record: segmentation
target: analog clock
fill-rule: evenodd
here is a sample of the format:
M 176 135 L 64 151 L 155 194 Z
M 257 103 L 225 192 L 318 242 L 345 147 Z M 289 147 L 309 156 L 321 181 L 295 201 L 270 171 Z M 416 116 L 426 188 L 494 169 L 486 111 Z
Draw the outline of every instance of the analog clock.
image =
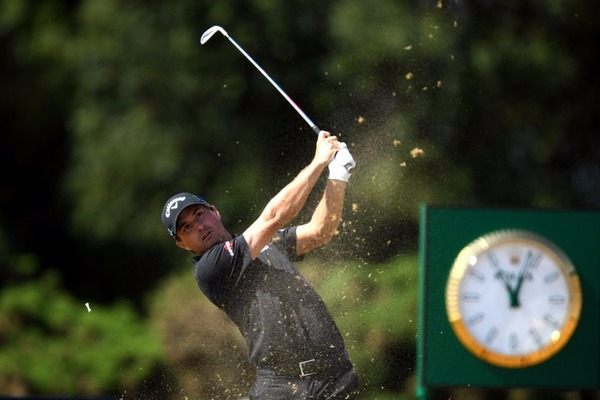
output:
M 451 269 L 446 288 L 446 308 L 449 321 L 460 342 L 477 357 L 496 366 L 515 368 L 531 366 L 542 362 L 553 356 L 567 344 L 577 326 L 582 304 L 580 281 L 574 266 L 568 258 L 557 246 L 537 234 L 520 230 L 501 230 L 481 236 L 460 251 Z

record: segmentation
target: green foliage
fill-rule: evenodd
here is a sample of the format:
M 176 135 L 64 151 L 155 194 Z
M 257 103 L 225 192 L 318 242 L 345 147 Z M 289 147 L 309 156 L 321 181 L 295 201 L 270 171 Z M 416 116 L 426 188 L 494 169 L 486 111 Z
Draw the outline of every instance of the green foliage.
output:
M 463 74 L 463 87 L 470 93 L 482 93 L 466 99 L 470 118 L 462 123 L 471 142 L 463 142 L 471 155 L 469 161 L 479 167 L 472 176 L 478 197 L 486 203 L 528 205 L 553 208 L 598 205 L 598 199 L 589 201 L 598 191 L 599 185 L 581 182 L 576 175 L 597 176 L 599 169 L 573 160 L 588 158 L 598 160 L 598 154 L 591 155 L 586 145 L 575 144 L 584 136 L 595 143 L 593 128 L 586 122 L 594 103 L 589 94 L 598 84 L 597 74 L 590 72 L 595 67 L 587 48 L 594 41 L 592 12 L 583 12 L 587 3 L 579 1 L 543 4 L 534 1 L 511 5 L 474 7 L 472 11 L 478 15 L 482 12 L 487 18 L 465 18 L 466 30 L 461 33 L 466 44 L 464 55 L 470 74 Z M 478 148 L 490 150 L 487 152 L 473 151 Z
M 20 279 L 26 279 L 34 275 L 39 269 L 39 263 L 37 257 L 32 254 L 15 254 L 11 248 L 4 232 L 0 226 L 0 268 L 2 272 L 2 277 L 9 281 L 17 281 Z
M 118 234 L 124 240 L 133 241 L 164 238 L 157 225 L 159 213 L 165 200 L 178 190 L 198 192 L 214 203 L 223 203 L 226 211 L 232 208 L 232 195 L 251 197 L 260 179 L 260 164 L 251 161 L 255 143 L 245 138 L 247 129 L 227 121 L 228 97 L 238 101 L 242 83 L 240 75 L 227 76 L 229 54 L 222 60 L 201 54 L 197 28 L 190 19 L 195 10 L 183 3 L 176 7 L 171 4 L 155 2 L 143 7 L 118 1 L 90 0 L 83 4 L 78 16 L 81 32 L 71 45 L 70 60 L 76 68 L 77 102 L 71 118 L 75 142 L 72 166 L 68 178 L 68 193 L 74 200 L 73 224 L 78 232 L 98 238 L 109 238 Z M 211 98 L 219 88 L 224 98 L 218 97 L 219 104 L 211 104 Z M 243 179 L 238 179 L 240 164 L 244 170 Z M 218 72 L 222 74 L 220 81 L 210 78 Z M 238 213 L 250 206 L 240 207 L 237 202 Z
M 87 311 L 85 303 L 77 301 L 59 288 L 57 274 L 47 273 L 43 278 L 5 288 L 0 294 L 0 382 L 0 386 L 5 393 L 78 395 L 95 395 L 111 392 L 118 388 L 134 394 L 142 381 L 152 375 L 160 362 L 161 352 L 155 337 L 131 307 L 125 303 L 118 303 L 110 307 L 91 304 L 91 312 Z

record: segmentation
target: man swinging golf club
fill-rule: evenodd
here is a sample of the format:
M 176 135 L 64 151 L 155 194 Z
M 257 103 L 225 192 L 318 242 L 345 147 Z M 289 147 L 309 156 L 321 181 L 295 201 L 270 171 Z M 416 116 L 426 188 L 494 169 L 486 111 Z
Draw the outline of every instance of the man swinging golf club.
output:
M 347 182 L 356 163 L 345 145 L 327 132 L 321 131 L 317 138 L 315 154 L 311 162 L 267 204 L 259 217 L 240 235 L 233 235 L 223 226 L 218 209 L 201 197 L 188 193 L 176 194 L 167 201 L 162 211 L 163 224 L 178 246 L 194 253 L 195 277 L 199 287 L 209 300 L 223 310 L 239 329 L 247 342 L 249 357 L 258 370 L 256 380 L 250 391 L 250 399 L 270 400 L 281 399 L 354 399 L 358 392 L 358 377 L 350 360 L 341 335 L 333 319 L 320 296 L 298 271 L 292 262 L 301 260 L 304 254 L 329 241 L 337 228 L 341 217 Z M 301 210 L 319 178 L 327 167 L 329 172 L 326 189 L 309 222 L 297 226 L 287 227 Z

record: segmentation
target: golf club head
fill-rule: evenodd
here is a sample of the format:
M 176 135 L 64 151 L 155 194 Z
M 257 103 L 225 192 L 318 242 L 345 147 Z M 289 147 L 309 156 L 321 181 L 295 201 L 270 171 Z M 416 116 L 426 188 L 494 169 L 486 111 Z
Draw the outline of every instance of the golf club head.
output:
M 219 26 L 214 25 L 203 33 L 200 40 L 201 44 L 205 44 L 216 32 L 219 32 L 225 36 L 228 37 L 227 33 L 224 29 Z

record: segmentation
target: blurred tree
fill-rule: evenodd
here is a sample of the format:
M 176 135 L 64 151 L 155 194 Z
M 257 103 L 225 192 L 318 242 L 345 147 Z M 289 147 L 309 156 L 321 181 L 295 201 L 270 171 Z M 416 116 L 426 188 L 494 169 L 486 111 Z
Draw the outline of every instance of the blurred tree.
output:
M 0 391 L 6 395 L 93 395 L 114 393 L 115 390 L 121 390 L 135 396 L 143 393 L 144 379 L 162 380 L 161 351 L 156 339 L 130 305 L 122 302 L 109 308 L 92 304 L 89 313 L 84 303 L 79 303 L 59 288 L 57 274 L 46 272 L 42 278 L 4 288 L 0 295 Z
M 66 163 L 69 141 L 65 124 L 66 115 L 69 111 L 69 100 L 71 88 L 63 56 L 63 45 L 71 32 L 69 2 L 59 1 L 49 1 L 41 2 L 0 0 L 0 85 L 2 92 L 0 99 L 0 121 L 2 132 L 2 141 L 0 148 L 2 192 L 0 199 L 0 229 L 7 233 L 5 237 L 8 247 L 22 253 L 43 254 L 44 262 L 58 260 L 64 256 L 62 243 L 67 239 L 63 221 L 67 212 L 60 194 L 60 184 Z
M 2 290 L 20 286 L 57 268 L 71 297 L 92 298 L 106 304 L 128 297 L 142 312 L 158 281 L 176 269 L 184 256 L 169 242 L 157 218 L 165 198 L 179 190 L 199 191 L 218 206 L 228 226 L 237 233 L 252 221 L 269 198 L 311 158 L 315 139 L 292 109 L 225 39 L 216 37 L 201 48 L 198 38 L 210 25 L 221 24 L 268 71 L 321 127 L 332 131 L 348 142 L 359 164 L 348 190 L 348 203 L 335 256 L 322 251 L 323 259 L 357 259 L 365 265 L 394 258 L 399 252 L 416 251 L 418 203 L 573 208 L 597 208 L 600 203 L 600 142 L 595 120 L 598 101 L 597 3 L 580 0 L 559 0 L 551 2 L 502 0 L 473 3 L 450 1 L 340 0 L 326 3 L 306 0 L 283 2 L 256 0 L 225 2 L 118 2 L 114 0 L 0 0 L 0 122 L 3 134 L 0 157 L 4 162 L 0 208 L 0 273 Z M 389 370 L 370 379 L 370 383 L 388 385 Z M 60 287 L 47 284 L 41 293 L 60 293 Z M 372 290 L 393 297 L 380 281 Z M 405 346 L 389 351 L 404 356 Z M 50 316 L 36 317 L 41 326 Z M 16 303 L 21 293 L 12 291 Z
M 461 95 L 468 107 L 468 117 L 458 122 L 462 133 L 453 142 L 466 150 L 473 175 L 473 191 L 478 203 L 489 204 L 562 208 L 595 207 L 600 206 L 600 137 L 593 117 L 596 113 L 600 83 L 597 71 L 599 66 L 593 50 L 598 37 L 596 4 L 583 1 L 559 1 L 551 3 L 505 1 L 501 2 L 470 4 L 465 7 L 464 30 L 460 39 L 468 68 L 462 76 Z

